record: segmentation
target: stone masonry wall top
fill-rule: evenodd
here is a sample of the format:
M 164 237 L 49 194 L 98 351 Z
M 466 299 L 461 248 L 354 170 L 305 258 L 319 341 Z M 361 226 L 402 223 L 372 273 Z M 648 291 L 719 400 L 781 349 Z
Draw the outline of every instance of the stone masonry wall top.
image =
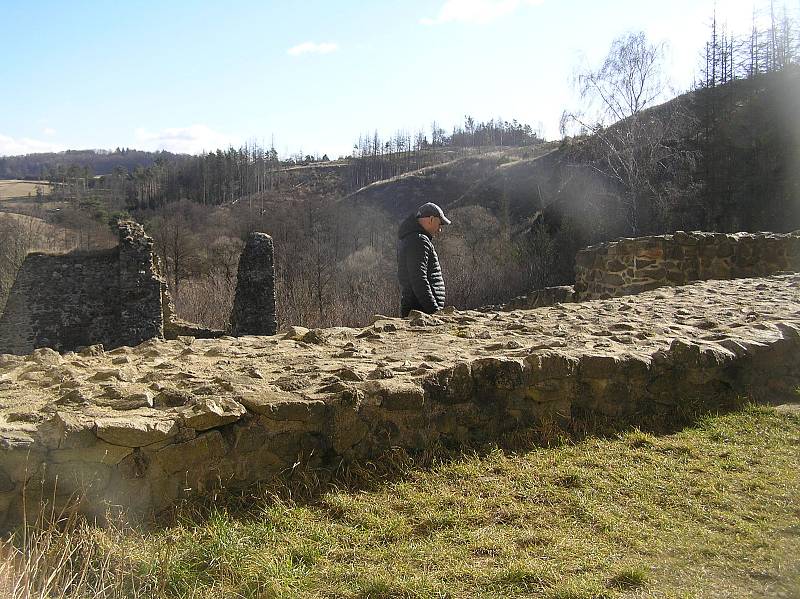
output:
M 680 231 L 669 235 L 624 239 L 588 247 L 576 253 L 575 299 L 599 299 L 637 293 L 665 286 L 682 285 L 692 281 L 766 276 L 782 271 L 800 271 L 800 231 L 783 235 L 770 233 L 741 233 L 729 234 Z
M 800 381 L 800 274 L 766 278 L 703 282 L 681 287 L 667 287 L 635 296 L 507 312 L 448 311 L 432 316 L 413 312 L 408 320 L 378 316 L 364 329 L 339 328 L 312 330 L 293 327 L 282 337 L 152 340 L 138 346 L 63 355 L 41 348 L 27 357 L 0 355 L 0 519 L 10 526 L 22 518 L 24 487 L 27 514 L 33 515 L 47 497 L 95 514 L 117 507 L 133 514 L 162 509 L 181 497 L 220 487 L 234 488 L 267 479 L 297 463 L 331 468 L 343 460 L 373 459 L 392 446 L 417 450 L 437 442 L 458 443 L 496 439 L 510 430 L 549 418 L 564 419 L 588 412 L 617 416 L 667 411 L 687 401 L 693 408 L 718 405 L 748 396 L 764 401 L 793 400 Z

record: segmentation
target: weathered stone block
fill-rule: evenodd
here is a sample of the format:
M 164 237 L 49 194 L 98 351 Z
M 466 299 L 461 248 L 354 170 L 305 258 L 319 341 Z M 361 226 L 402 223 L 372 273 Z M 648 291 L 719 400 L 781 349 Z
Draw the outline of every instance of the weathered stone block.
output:
M 605 381 L 612 376 L 619 367 L 621 362 L 621 356 L 613 354 L 587 354 L 580 355 L 579 368 L 579 374 L 582 379 L 601 379 Z
M 421 387 L 413 383 L 405 381 L 383 380 L 379 381 L 371 381 L 364 386 L 364 390 L 365 394 L 376 397 L 379 401 L 379 405 L 383 410 L 394 411 L 417 411 L 422 409 L 424 405 L 424 392 Z
M 575 375 L 578 365 L 578 359 L 569 355 L 553 351 L 541 351 L 525 358 L 525 379 L 528 384 L 551 379 L 563 379 Z
M 522 362 L 514 359 L 492 358 L 482 358 L 472 362 L 472 374 L 478 398 L 488 390 L 509 391 L 523 387 L 523 369 Z
M 233 399 L 222 396 L 218 397 L 200 396 L 194 399 L 193 403 L 188 406 L 179 409 L 177 413 L 183 426 L 200 431 L 204 431 L 213 428 L 219 427 L 237 420 L 246 413 L 245 407 Z
M 339 400 L 332 405 L 332 418 L 330 424 L 330 434 L 331 444 L 335 452 L 345 456 L 349 456 L 352 448 L 363 440 L 367 435 L 369 428 L 359 414 L 359 407 L 351 402 Z
M 267 234 L 254 232 L 248 238 L 239 262 L 236 291 L 231 318 L 231 329 L 234 335 L 274 335 L 277 331 L 277 324 L 275 308 L 275 295 L 274 248 L 272 238 Z
M 116 465 L 133 452 L 133 448 L 114 445 L 95 438 L 93 445 L 78 448 L 66 449 L 58 449 L 50 451 L 47 456 L 48 460 L 55 463 L 74 462 L 83 462 L 98 463 L 110 465 Z
M 237 453 L 235 457 L 231 458 L 224 458 L 222 462 L 228 462 L 233 473 L 234 478 L 247 484 L 255 482 L 269 480 L 273 478 L 276 473 L 292 465 L 277 455 L 266 449 L 244 453 Z
M 174 419 L 166 418 L 161 418 L 157 416 L 148 417 L 136 415 L 132 415 L 128 417 L 109 417 L 96 419 L 95 432 L 97 437 L 111 444 L 129 447 L 140 447 L 168 439 L 178 434 L 179 430 Z
M 75 449 L 89 447 L 97 443 L 97 439 L 94 433 L 94 420 L 72 412 L 60 411 L 54 413 L 37 427 L 36 436 L 44 446 L 50 448 Z
M 284 465 L 291 465 L 302 456 L 307 456 L 321 449 L 323 444 L 321 437 L 317 434 L 304 432 L 282 432 L 274 434 L 270 434 L 262 448 L 278 457 Z M 357 434 L 348 440 L 344 434 L 337 438 L 349 449 L 364 437 Z
M 204 471 L 210 470 L 214 462 L 225 456 L 228 451 L 228 447 L 219 431 L 210 431 L 184 443 L 175 443 L 154 453 L 154 459 L 161 469 L 168 474 L 172 474 L 193 469 Z
M 611 272 L 607 272 L 602 276 L 600 280 L 602 284 L 614 287 L 621 286 L 625 283 L 625 279 L 619 274 Z
M 449 404 L 454 404 L 470 402 L 474 395 L 474 385 L 470 365 L 466 363 L 460 363 L 450 368 L 444 369 L 434 373 L 424 379 L 423 386 L 426 396 L 434 402 Z
M 95 462 L 77 461 L 73 462 L 49 462 L 43 470 L 43 481 L 46 489 L 51 490 L 58 495 L 76 495 L 81 496 L 86 494 L 99 495 L 105 488 L 111 476 L 111 470 L 108 465 Z

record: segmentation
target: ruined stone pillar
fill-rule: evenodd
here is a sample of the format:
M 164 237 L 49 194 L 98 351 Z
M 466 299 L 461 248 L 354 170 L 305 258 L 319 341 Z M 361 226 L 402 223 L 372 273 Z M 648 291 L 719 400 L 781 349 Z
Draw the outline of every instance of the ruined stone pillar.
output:
M 142 225 L 132 221 L 122 221 L 118 223 L 119 247 L 118 307 L 119 315 L 116 325 L 115 341 L 111 346 L 126 345 L 134 346 L 150 338 L 162 338 L 164 333 L 162 294 L 164 283 L 156 270 L 152 238 L 147 235 Z
M 236 290 L 230 322 L 233 335 L 274 335 L 277 331 L 275 300 L 274 248 L 272 238 L 264 233 L 252 232 L 248 239 L 239 261 Z

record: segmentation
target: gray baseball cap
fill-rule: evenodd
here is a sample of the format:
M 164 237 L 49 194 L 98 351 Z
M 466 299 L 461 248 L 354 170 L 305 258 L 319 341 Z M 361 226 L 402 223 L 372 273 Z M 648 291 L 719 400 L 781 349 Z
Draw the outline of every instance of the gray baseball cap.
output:
M 419 207 L 416 213 L 416 217 L 419 218 L 433 216 L 439 217 L 443 225 L 450 225 L 451 221 L 445 216 L 442 209 L 437 204 L 429 202 L 424 204 Z

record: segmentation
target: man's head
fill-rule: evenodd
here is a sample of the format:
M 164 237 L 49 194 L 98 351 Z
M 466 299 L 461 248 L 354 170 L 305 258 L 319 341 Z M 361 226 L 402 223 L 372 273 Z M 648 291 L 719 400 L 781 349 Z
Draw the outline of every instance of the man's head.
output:
M 446 218 L 441 208 L 436 203 L 426 203 L 419 207 L 416 213 L 416 217 L 421 227 L 432 237 L 439 233 L 442 225 L 450 225 L 451 221 Z

